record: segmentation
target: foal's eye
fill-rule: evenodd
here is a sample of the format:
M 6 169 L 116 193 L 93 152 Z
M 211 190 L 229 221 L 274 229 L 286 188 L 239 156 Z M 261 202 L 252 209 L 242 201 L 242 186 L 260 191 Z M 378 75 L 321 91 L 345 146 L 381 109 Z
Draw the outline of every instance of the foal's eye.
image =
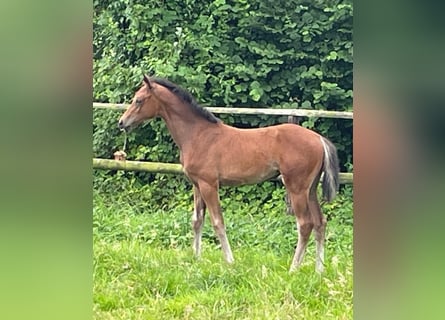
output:
M 136 99 L 135 102 L 136 107 L 141 107 L 142 103 L 142 99 Z

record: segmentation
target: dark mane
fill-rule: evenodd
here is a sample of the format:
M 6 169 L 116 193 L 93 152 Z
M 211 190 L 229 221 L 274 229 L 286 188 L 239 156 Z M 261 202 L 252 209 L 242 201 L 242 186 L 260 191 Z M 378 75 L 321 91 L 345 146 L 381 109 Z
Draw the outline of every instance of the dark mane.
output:
M 203 117 L 207 120 L 213 123 L 216 123 L 222 121 L 216 117 L 216 116 L 206 109 L 199 105 L 192 95 L 187 91 L 177 85 L 173 83 L 168 80 L 161 78 L 157 78 L 151 77 L 150 80 L 154 82 L 167 88 L 168 89 L 182 100 L 190 105 L 191 108 L 198 114 Z

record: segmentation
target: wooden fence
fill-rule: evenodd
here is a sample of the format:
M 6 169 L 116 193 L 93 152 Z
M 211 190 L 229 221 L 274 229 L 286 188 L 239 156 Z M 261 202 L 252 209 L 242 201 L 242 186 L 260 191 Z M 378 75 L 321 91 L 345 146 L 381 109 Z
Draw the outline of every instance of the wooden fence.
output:
M 300 109 L 280 109 L 258 108 L 250 108 L 242 107 L 244 108 L 222 107 L 205 107 L 213 113 L 222 114 L 247 114 L 260 115 L 283 116 L 306 117 L 321 117 L 330 118 L 353 119 L 353 112 L 339 111 L 312 110 Z M 128 105 L 122 104 L 96 103 L 93 103 L 93 108 L 100 108 L 118 110 L 122 111 L 128 108 Z
M 183 174 L 183 167 L 179 164 L 170 163 L 150 162 L 133 161 L 125 160 L 126 161 L 106 159 L 93 158 L 93 168 L 97 169 L 112 170 L 134 171 L 138 171 L 158 173 Z M 341 184 L 352 184 L 353 180 L 353 173 L 340 173 L 339 177 Z
M 246 108 L 216 107 L 207 107 L 208 110 L 214 113 L 225 114 L 249 114 L 260 115 L 283 116 L 288 116 L 288 122 L 297 122 L 299 117 L 321 117 L 330 118 L 353 119 L 353 112 L 335 111 L 312 110 L 298 109 L 280 109 Z M 130 161 L 128 160 L 122 161 L 106 159 L 93 158 L 93 169 L 113 170 L 138 171 L 158 173 L 183 174 L 182 166 L 179 164 L 152 162 Z M 122 104 L 93 103 L 93 108 L 102 108 L 114 110 L 124 110 L 129 106 Z M 345 184 L 353 184 L 353 173 L 340 173 L 340 183 Z

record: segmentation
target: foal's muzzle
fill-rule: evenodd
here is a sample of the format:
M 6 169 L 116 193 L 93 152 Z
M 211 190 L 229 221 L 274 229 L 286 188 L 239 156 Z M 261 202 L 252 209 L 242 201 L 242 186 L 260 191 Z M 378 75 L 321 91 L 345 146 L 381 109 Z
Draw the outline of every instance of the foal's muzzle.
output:
M 125 129 L 124 124 L 122 120 L 119 120 L 118 125 L 119 129 L 124 130 L 126 130 L 126 127 Z

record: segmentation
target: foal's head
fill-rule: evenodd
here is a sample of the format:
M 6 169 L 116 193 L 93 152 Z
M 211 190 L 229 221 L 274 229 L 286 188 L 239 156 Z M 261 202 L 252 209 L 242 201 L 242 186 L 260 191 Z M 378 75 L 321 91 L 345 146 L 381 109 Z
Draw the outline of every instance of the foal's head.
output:
M 132 102 L 130 106 L 120 118 L 118 124 L 120 129 L 127 130 L 136 126 L 144 121 L 152 118 L 158 115 L 160 106 L 160 102 L 153 94 L 153 83 L 144 75 L 142 87 L 136 92 L 133 98 Z

